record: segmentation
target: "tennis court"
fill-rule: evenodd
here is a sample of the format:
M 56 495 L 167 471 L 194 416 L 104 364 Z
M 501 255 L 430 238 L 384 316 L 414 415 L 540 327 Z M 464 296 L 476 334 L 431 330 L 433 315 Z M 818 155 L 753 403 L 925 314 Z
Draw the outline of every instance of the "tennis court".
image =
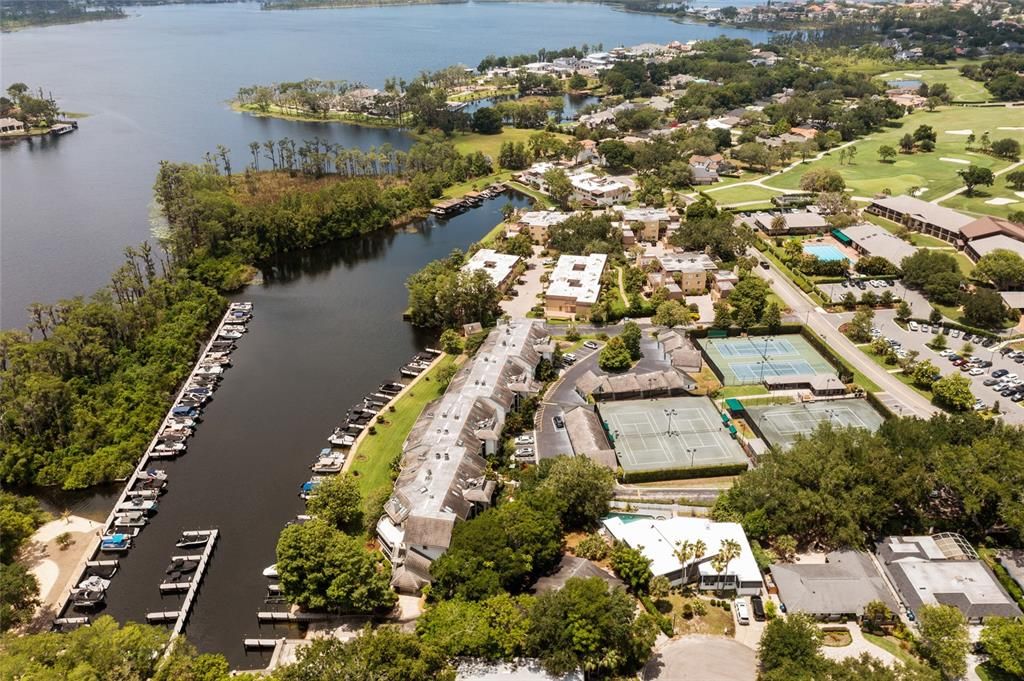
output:
M 714 466 L 746 462 L 746 456 L 737 442 L 731 438 L 712 402 L 707 397 L 678 397 L 665 399 L 606 402 L 598 404 L 599 414 L 607 429 L 621 466 L 627 472 Z
M 797 403 L 785 405 L 763 406 L 745 406 L 745 411 L 754 430 L 769 444 L 783 450 L 788 449 L 799 437 L 809 435 L 814 432 L 821 423 L 829 422 L 835 427 L 857 427 L 875 431 L 880 427 L 884 419 L 865 399 L 846 399 L 844 400 Z
M 789 376 L 825 374 L 834 375 L 836 370 L 802 336 L 792 334 L 778 337 L 767 336 L 724 338 L 706 338 L 698 341 L 710 360 L 724 385 L 738 385 L 762 382 L 766 376 Z

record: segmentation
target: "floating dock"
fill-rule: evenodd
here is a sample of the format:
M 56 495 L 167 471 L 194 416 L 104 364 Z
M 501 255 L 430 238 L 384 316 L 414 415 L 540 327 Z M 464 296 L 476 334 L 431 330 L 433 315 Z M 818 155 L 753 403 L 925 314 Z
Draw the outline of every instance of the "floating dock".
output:
M 171 406 L 155 432 L 133 473 L 125 479 L 125 486 L 105 521 L 103 535 L 117 527 L 116 518 L 123 512 L 118 509 L 132 499 L 131 493 L 140 481 L 148 480 L 149 476 L 145 474 L 151 463 L 161 456 L 153 451 L 172 420 L 174 408 L 180 404 L 194 380 L 203 374 L 198 373 L 203 366 L 203 360 L 212 352 L 222 352 L 217 347 L 223 343 L 219 338 L 225 326 L 233 326 L 246 323 L 252 318 L 252 303 L 231 303 L 216 326 L 187 378 L 182 384 Z M 101 537 L 95 537 L 91 550 L 86 554 L 92 558 L 79 565 L 70 584 L 78 584 L 85 576 L 90 563 L 103 562 L 95 560 L 100 554 Z M 57 603 L 57 613 L 63 613 L 67 607 L 71 594 L 69 589 Z M 178 455 L 174 451 L 171 456 Z
M 202 553 L 198 555 L 190 555 L 172 556 L 172 560 L 198 560 L 198 565 L 190 581 L 186 583 L 173 583 L 173 587 L 184 586 L 184 589 L 176 589 L 165 590 L 166 582 L 160 585 L 161 592 L 186 590 L 180 610 L 147 613 L 146 618 L 147 622 L 173 622 L 170 642 L 182 634 L 203 577 L 207 568 L 220 532 L 216 529 L 200 531 L 189 531 L 209 533 L 207 543 Z M 169 645 L 165 651 L 170 651 L 173 647 Z
M 275 611 L 265 611 L 256 613 L 258 621 L 262 623 L 285 622 L 291 623 L 300 622 L 319 622 L 327 620 L 329 616 L 325 613 L 305 612 Z

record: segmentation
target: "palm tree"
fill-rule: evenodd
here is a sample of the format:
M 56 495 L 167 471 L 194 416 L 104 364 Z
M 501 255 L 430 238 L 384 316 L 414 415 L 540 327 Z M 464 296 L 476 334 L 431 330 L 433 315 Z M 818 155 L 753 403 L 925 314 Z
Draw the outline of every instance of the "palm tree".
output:
M 694 541 L 685 540 L 677 543 L 677 548 L 674 554 L 683 566 L 684 572 L 684 583 L 691 581 L 692 572 L 695 566 L 704 556 L 707 550 L 707 545 L 703 540 L 698 539 Z
M 741 551 L 739 543 L 734 540 L 728 539 L 722 541 L 718 554 L 713 558 L 711 563 L 713 568 L 719 576 L 719 584 L 722 584 L 729 563 L 740 555 Z

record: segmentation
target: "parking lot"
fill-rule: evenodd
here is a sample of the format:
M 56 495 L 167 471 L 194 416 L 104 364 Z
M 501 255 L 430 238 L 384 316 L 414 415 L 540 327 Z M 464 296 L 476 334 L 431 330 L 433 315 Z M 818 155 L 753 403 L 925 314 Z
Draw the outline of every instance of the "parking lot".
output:
M 1024 376 L 1024 356 L 1020 357 L 1020 362 L 1016 362 L 1014 355 L 1006 354 L 996 344 L 986 348 L 979 342 L 970 341 L 975 348 L 970 354 L 985 362 L 991 362 L 991 366 L 980 366 L 976 372 L 962 371 L 945 356 L 925 345 L 935 337 L 936 327 L 929 326 L 927 332 L 924 325 L 918 325 L 918 330 L 904 329 L 895 323 L 893 310 L 876 312 L 875 324 L 882 336 L 899 342 L 902 349 L 918 351 L 918 361 L 929 359 L 944 376 L 959 373 L 970 379 L 973 394 L 990 407 L 998 399 L 1001 412 L 1008 423 L 1024 423 L 1024 402 L 1013 403 L 1010 396 L 1002 396 L 983 382 L 992 378 L 992 374 L 1001 370 L 1011 374 Z M 960 351 L 964 343 L 964 335 L 952 329 L 946 338 L 949 351 L 962 355 Z M 850 314 L 834 315 L 843 319 L 839 323 L 849 320 Z
M 852 293 L 859 299 L 865 292 L 870 291 L 880 296 L 887 290 L 898 300 L 906 300 L 911 307 L 912 316 L 919 318 L 927 318 L 933 309 L 924 296 L 919 292 L 905 287 L 900 281 L 896 280 L 890 285 L 884 285 L 880 282 L 878 286 L 872 286 L 865 281 L 861 281 L 863 288 L 855 282 L 850 282 L 826 284 L 821 284 L 817 287 L 830 296 L 833 302 L 838 303 L 846 293 Z

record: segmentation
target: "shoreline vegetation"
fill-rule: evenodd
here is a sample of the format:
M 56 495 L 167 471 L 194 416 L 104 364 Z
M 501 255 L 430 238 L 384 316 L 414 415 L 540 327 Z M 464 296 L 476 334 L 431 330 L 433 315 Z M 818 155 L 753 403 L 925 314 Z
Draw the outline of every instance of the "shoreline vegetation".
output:
M 5 0 L 2 15 L 0 15 L 0 32 L 7 33 L 29 28 L 72 24 L 129 18 L 122 7 L 114 5 L 91 9 L 69 0 Z
M 332 111 L 322 114 L 318 114 L 271 104 L 265 111 L 255 104 L 245 104 L 233 99 L 229 104 L 232 110 L 237 112 L 255 116 L 304 122 L 327 123 L 336 123 L 381 128 L 406 128 L 412 121 L 411 117 L 406 117 L 405 121 L 400 121 L 385 117 L 353 112 Z

